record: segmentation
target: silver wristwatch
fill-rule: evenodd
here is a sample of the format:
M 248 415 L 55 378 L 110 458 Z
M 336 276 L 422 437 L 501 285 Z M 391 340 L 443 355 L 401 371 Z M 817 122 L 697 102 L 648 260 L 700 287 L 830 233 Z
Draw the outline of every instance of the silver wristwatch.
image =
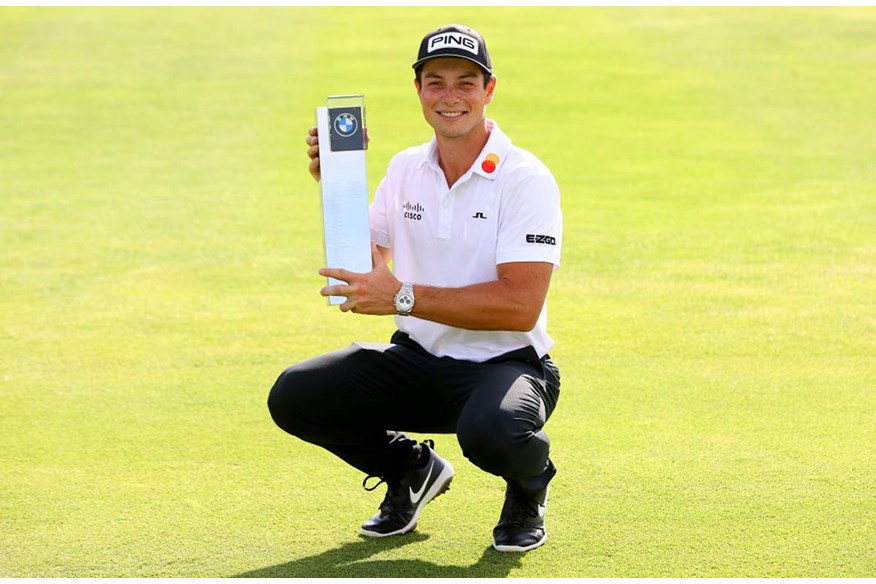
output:
M 404 282 L 399 290 L 394 297 L 394 302 L 397 314 L 401 316 L 409 316 L 413 310 L 415 299 L 413 289 L 413 284 L 408 282 Z

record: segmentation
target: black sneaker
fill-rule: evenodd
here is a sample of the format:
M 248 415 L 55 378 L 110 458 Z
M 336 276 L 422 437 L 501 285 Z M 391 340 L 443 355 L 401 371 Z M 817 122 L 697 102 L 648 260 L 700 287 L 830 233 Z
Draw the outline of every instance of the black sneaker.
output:
M 547 536 L 544 523 L 544 519 L 548 492 L 548 487 L 532 494 L 526 493 L 519 484 L 513 481 L 507 481 L 505 500 L 498 525 L 493 529 L 493 547 L 500 552 L 523 552 L 540 547 L 546 542 Z
M 380 506 L 380 511 L 361 526 L 360 535 L 372 537 L 383 537 L 404 534 L 414 530 L 421 510 L 431 500 L 448 490 L 454 472 L 452 465 L 434 452 L 434 444 L 430 439 L 420 444 L 426 461 L 419 466 L 404 473 L 397 479 L 382 477 L 380 482 L 367 490 L 373 490 L 383 482 L 387 483 L 388 488 L 386 496 Z

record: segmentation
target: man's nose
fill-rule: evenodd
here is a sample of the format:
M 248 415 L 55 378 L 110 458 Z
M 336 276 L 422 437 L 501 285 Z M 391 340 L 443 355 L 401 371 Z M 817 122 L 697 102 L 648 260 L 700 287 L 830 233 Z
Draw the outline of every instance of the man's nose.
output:
M 444 91 L 442 96 L 442 100 L 447 103 L 454 103 L 458 101 L 459 97 L 455 88 L 449 86 L 444 89 Z

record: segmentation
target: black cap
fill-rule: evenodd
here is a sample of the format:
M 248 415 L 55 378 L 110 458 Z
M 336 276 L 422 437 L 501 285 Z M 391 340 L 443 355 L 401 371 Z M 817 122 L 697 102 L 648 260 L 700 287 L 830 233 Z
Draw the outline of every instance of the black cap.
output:
M 492 75 L 492 64 L 483 37 L 473 29 L 462 25 L 450 24 L 439 28 L 427 34 L 421 42 L 417 60 L 412 67 L 416 69 L 428 60 L 440 57 L 453 57 L 466 59 L 477 64 L 488 73 Z

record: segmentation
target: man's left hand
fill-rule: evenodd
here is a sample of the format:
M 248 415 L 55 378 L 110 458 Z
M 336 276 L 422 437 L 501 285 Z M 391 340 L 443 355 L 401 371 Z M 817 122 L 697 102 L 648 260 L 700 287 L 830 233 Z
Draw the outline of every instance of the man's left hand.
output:
M 340 305 L 340 310 L 344 312 L 351 311 L 358 314 L 385 315 L 396 313 L 394 302 L 395 295 L 401 287 L 401 283 L 394 277 L 376 244 L 372 241 L 371 248 L 373 269 L 368 273 L 358 273 L 339 268 L 323 268 L 318 271 L 320 275 L 343 281 L 347 284 L 332 285 L 323 287 L 319 293 L 323 296 L 342 296 L 347 298 L 346 302 Z

